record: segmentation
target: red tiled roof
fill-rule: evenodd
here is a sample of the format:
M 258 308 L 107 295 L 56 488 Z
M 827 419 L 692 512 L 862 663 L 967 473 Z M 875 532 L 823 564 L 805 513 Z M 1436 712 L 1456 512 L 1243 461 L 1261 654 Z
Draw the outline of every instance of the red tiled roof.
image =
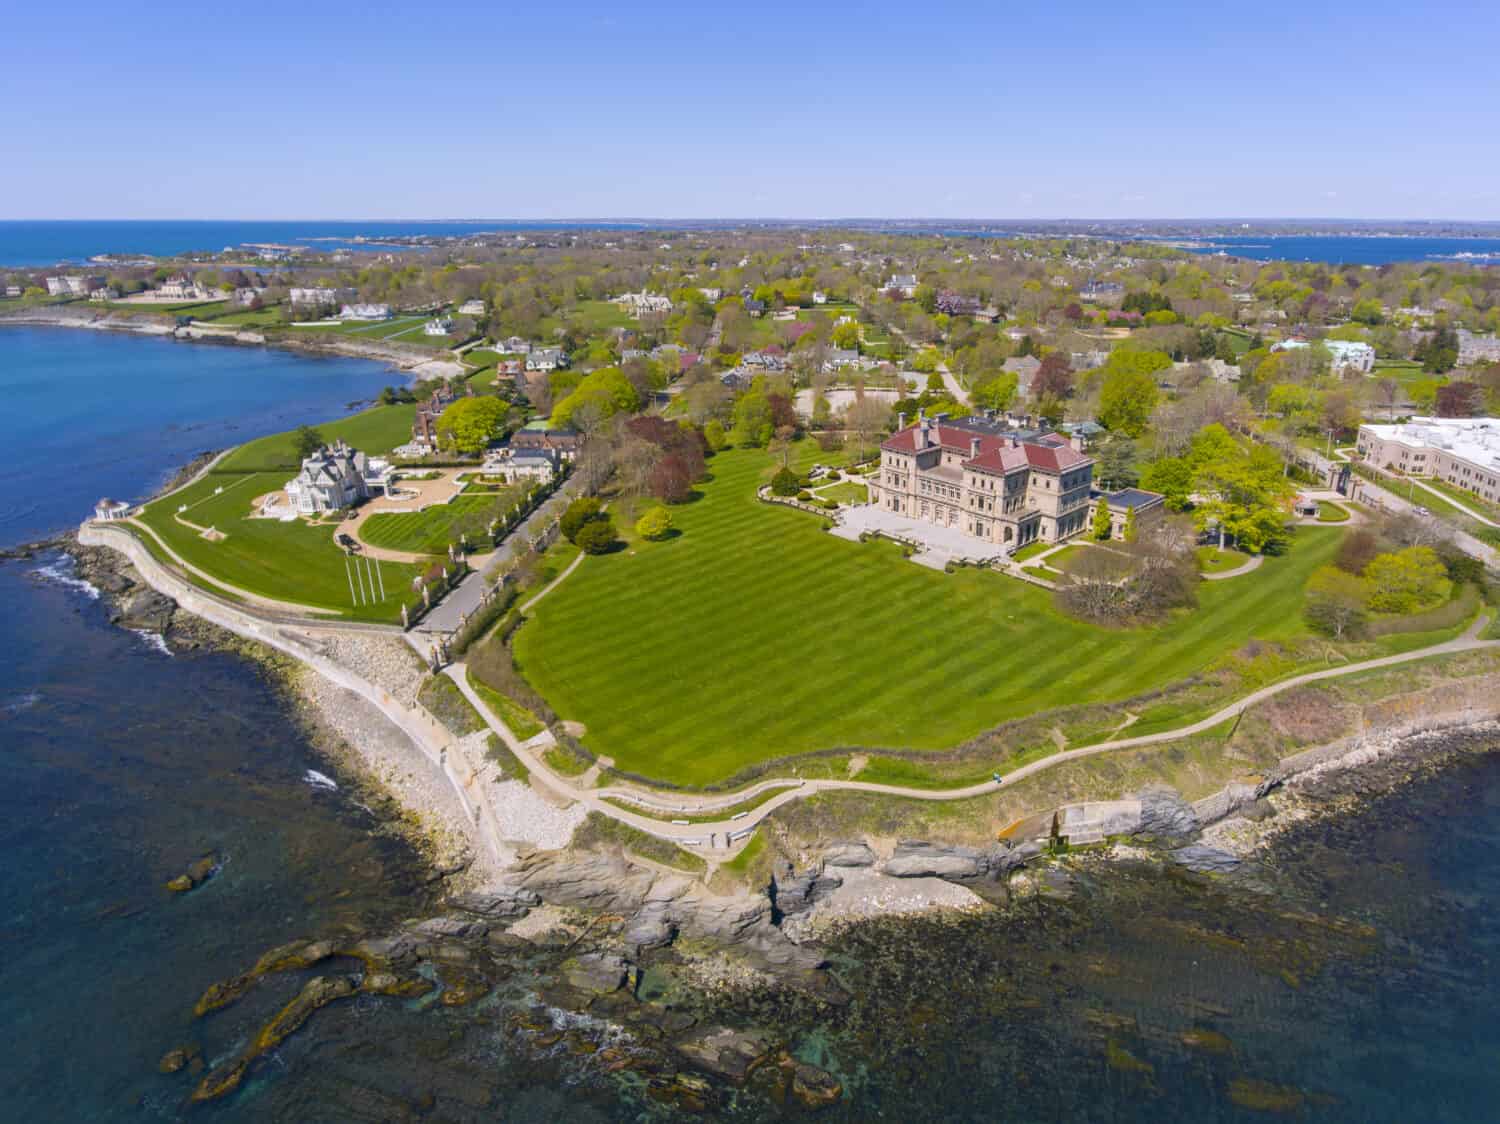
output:
M 1092 459 L 1078 452 L 1064 439 L 1050 433 L 1015 445 L 1009 437 L 978 433 L 957 427 L 934 423 L 929 425 L 929 440 L 933 445 L 964 454 L 964 464 L 984 470 L 1008 472 L 1027 466 L 1055 473 L 1090 463 Z M 912 425 L 894 434 L 881 447 L 898 452 L 914 452 L 916 426 Z M 979 456 L 971 456 L 975 439 L 979 444 Z

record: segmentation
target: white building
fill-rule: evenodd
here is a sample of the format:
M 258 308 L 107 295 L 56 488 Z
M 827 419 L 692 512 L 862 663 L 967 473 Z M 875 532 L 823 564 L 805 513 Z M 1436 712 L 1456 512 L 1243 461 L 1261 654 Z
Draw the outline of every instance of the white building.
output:
M 827 303 L 828 298 L 826 293 L 820 290 L 815 290 L 812 294 L 812 300 L 814 305 L 823 305 Z
M 347 508 L 388 487 L 390 475 L 389 463 L 379 458 L 373 459 L 339 441 L 331 446 L 325 446 L 304 460 L 298 476 L 286 484 L 284 490 L 298 514 L 308 515 Z
M 460 315 L 472 317 L 483 317 L 486 312 L 485 302 L 481 299 L 475 298 L 463 302 L 459 307 L 458 311 Z
M 1359 428 L 1357 452 L 1362 459 L 1380 469 L 1394 470 L 1407 475 L 1435 477 L 1490 502 L 1500 502 L 1500 418 L 1443 418 L 1413 417 L 1409 422 L 1398 424 L 1364 424 Z
M 518 483 L 524 481 L 543 483 L 550 481 L 557 472 L 557 458 L 555 454 L 538 449 L 515 449 L 507 447 L 490 452 L 482 467 L 482 475 L 489 477 L 501 477 L 508 483 Z
M 528 354 L 532 347 L 529 341 L 519 336 L 513 336 L 497 343 L 497 347 L 502 353 L 511 354 Z
M 637 293 L 627 292 L 613 299 L 613 303 L 619 304 L 632 315 L 638 318 L 646 314 L 669 314 L 673 307 L 671 300 L 665 296 L 642 291 Z
M 565 364 L 565 357 L 561 347 L 534 347 L 527 352 L 526 367 L 527 371 L 551 371 Z
M 157 290 L 157 295 L 164 299 L 187 301 L 205 300 L 213 294 L 201 287 L 188 275 L 174 275 L 164 280 Z
M 453 329 L 453 321 L 446 317 L 438 317 L 428 321 L 424 325 L 424 334 L 431 336 L 447 336 Z
M 308 287 L 294 287 L 289 289 L 289 300 L 292 305 L 325 306 L 331 306 L 340 303 L 340 296 L 337 290 L 324 288 Z
M 918 286 L 918 281 L 916 275 L 893 275 L 882 287 L 883 291 L 897 290 L 902 296 L 909 298 L 913 297 Z
M 1348 341 L 1325 339 L 1318 342 L 1331 354 L 1331 369 L 1335 372 L 1350 370 L 1369 375 L 1373 370 L 1376 355 L 1373 346 L 1361 341 Z M 1273 345 L 1272 350 L 1297 350 L 1311 346 L 1310 341 L 1299 339 L 1289 339 Z
M 45 283 L 49 295 L 58 296 L 87 296 L 91 290 L 103 285 L 103 278 L 97 278 L 74 275 L 56 277 L 47 277 Z
M 338 319 L 345 320 L 360 320 L 377 321 L 391 319 L 393 315 L 391 305 L 384 303 L 365 303 L 344 304 L 341 308 Z
M 233 296 L 233 302 L 238 305 L 247 307 L 263 298 L 268 289 L 263 286 L 248 286 L 235 289 Z

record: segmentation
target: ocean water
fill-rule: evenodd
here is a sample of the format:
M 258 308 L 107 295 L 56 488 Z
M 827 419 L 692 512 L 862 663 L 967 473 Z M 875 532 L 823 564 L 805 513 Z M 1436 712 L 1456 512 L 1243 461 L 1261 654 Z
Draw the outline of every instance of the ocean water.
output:
M 224 652 L 175 652 L 108 624 L 104 607 L 57 556 L 0 564 L 0 1120 L 648 1120 L 672 1117 L 632 1070 L 610 1073 L 580 1041 L 618 1041 L 600 1020 L 571 1015 L 569 1039 L 527 1039 L 510 1016 L 536 1002 L 556 964 L 516 961 L 502 990 L 470 1008 L 367 998 L 326 1008 L 258 1065 L 238 1093 L 207 1108 L 184 1105 L 192 1078 L 155 1071 L 166 1050 L 195 1042 L 211 1062 L 233 1056 L 306 977 L 270 980 L 235 1007 L 195 1020 L 191 1008 L 207 984 L 244 970 L 266 949 L 292 939 L 383 932 L 433 906 L 418 858 L 359 803 L 347 779 L 308 744 L 280 695 L 250 664 Z M 826 1006 L 785 990 L 682 1002 L 682 1017 L 760 1028 L 844 1081 L 846 1096 L 822 1120 L 1223 1121 L 1474 1121 L 1500 1116 L 1500 975 L 1493 971 L 1500 924 L 1500 754 L 1472 754 L 1344 818 L 1299 827 L 1247 879 L 1214 880 L 1155 865 L 1078 863 L 1057 894 L 963 923 L 916 922 L 863 927 L 831 945 L 832 971 L 850 995 L 847 1006 Z M 262 352 L 83 333 L 0 331 L 0 372 L 39 367 L 52 373 L 55 396 L 11 390 L 5 422 L 13 448 L 56 423 L 59 396 L 79 419 L 119 412 L 122 438 L 83 429 L 73 446 L 26 445 L 31 471 L 85 472 L 92 493 L 137 494 L 208 440 L 170 438 L 175 411 L 196 387 L 219 383 L 236 393 L 197 402 L 193 433 L 244 435 L 337 413 L 353 384 L 382 381 L 368 363 L 290 356 L 270 375 Z M 754 1086 L 714 1091 L 708 1119 L 803 1119 Z M 42 488 L 36 510 L 11 522 L 10 542 L 79 518 L 66 489 Z M 220 856 L 220 873 L 191 895 L 170 895 L 163 884 L 208 851 Z M 122 442 L 138 451 L 115 460 L 87 461 L 86 448 Z M 132 372 L 128 380 L 92 377 L 95 370 Z
M 74 526 L 89 516 L 100 497 L 136 501 L 153 491 L 171 471 L 204 450 L 225 448 L 259 435 L 291 429 L 304 421 L 337 417 L 354 403 L 368 403 L 386 384 L 402 384 L 406 376 L 374 361 L 309 357 L 275 350 L 60 328 L 0 325 L 0 433 L 7 485 L 0 494 L 0 548 Z
M 1245 235 L 1216 237 L 1204 241 L 1194 252 L 1209 254 L 1223 252 L 1231 256 L 1263 261 L 1323 262 L 1331 264 L 1378 265 L 1401 262 L 1464 262 L 1475 265 L 1500 265 L 1500 238 L 1468 238 L 1405 236 L 1382 237 L 1343 235 L 1285 235 L 1265 236 Z
M 143 254 L 166 256 L 196 251 L 215 252 L 249 243 L 301 244 L 319 250 L 368 250 L 384 248 L 368 244 L 384 238 L 412 236 L 449 236 L 480 232 L 548 229 L 563 225 L 544 221 L 518 222 L 509 220 L 397 221 L 126 221 L 112 220 L 38 221 L 0 220 L 0 267 L 44 266 L 61 261 L 81 262 L 96 254 Z M 577 229 L 628 229 L 641 225 L 626 223 L 567 223 Z

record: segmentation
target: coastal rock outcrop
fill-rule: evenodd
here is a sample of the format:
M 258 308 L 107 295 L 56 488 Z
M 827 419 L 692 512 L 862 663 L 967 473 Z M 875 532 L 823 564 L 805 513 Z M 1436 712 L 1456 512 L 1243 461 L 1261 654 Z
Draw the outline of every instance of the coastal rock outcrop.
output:
M 881 865 L 881 872 L 888 876 L 902 878 L 933 877 L 951 880 L 969 880 L 989 877 L 1000 868 L 1005 850 L 983 851 L 967 847 L 916 840 L 903 840 L 898 843 L 891 858 Z
M 877 857 L 873 849 L 865 842 L 845 842 L 829 847 L 823 852 L 822 859 L 825 866 L 840 867 L 869 867 L 874 865 Z
M 1202 827 L 1192 805 L 1186 802 L 1175 789 L 1161 785 L 1148 787 L 1137 794 L 1140 804 L 1140 821 L 1133 834 L 1150 836 L 1161 839 L 1180 839 L 1193 835 Z
M 1202 873 L 1228 873 L 1239 867 L 1242 860 L 1237 856 L 1227 851 L 1200 843 L 1179 848 L 1170 852 L 1172 860 L 1189 869 Z
M 166 888 L 175 893 L 185 893 L 197 888 L 216 874 L 220 866 L 219 858 L 216 853 L 210 853 L 197 859 L 184 873 L 173 878 L 166 883 Z
M 453 898 L 449 903 L 455 910 L 492 920 L 513 920 L 523 917 L 543 900 L 536 893 L 517 886 L 500 886 L 483 892 L 467 893 Z
M 769 1041 L 759 1032 L 737 1030 L 726 1027 L 710 1027 L 693 1033 L 675 1043 L 675 1050 L 696 1068 L 741 1086 L 755 1070 L 770 1058 L 772 1050 Z

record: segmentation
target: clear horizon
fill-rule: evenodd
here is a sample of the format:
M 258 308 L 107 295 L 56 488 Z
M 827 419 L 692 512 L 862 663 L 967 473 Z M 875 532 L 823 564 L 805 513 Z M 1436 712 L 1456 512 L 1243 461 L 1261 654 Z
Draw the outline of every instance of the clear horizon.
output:
M 84 0 L 63 21 L 36 5 L 10 12 L 0 52 L 0 95 L 13 109 L 0 155 L 17 172 L 0 183 L 0 213 L 15 221 L 169 221 L 415 221 L 410 215 L 509 215 L 514 222 L 567 222 L 586 215 L 698 221 L 892 221 L 1022 214 L 1006 221 L 1199 221 L 1240 215 L 1270 221 L 1500 221 L 1500 147 L 1482 143 L 1500 88 L 1495 68 L 1462 66 L 1453 44 L 1500 39 L 1500 8 L 1467 0 L 1437 0 L 1421 9 L 1423 25 L 1453 33 L 1414 36 L 1409 5 L 1269 1 L 1250 19 L 1177 0 L 1140 10 L 1092 0 L 1057 9 L 938 0 L 919 9 L 878 0 L 826 10 L 774 0 L 753 9 L 718 9 L 654 0 L 626 11 L 594 1 L 513 10 L 461 0 L 412 29 L 410 10 L 376 1 L 352 20 L 345 9 L 270 0 L 230 25 L 178 0 L 143 10 Z

